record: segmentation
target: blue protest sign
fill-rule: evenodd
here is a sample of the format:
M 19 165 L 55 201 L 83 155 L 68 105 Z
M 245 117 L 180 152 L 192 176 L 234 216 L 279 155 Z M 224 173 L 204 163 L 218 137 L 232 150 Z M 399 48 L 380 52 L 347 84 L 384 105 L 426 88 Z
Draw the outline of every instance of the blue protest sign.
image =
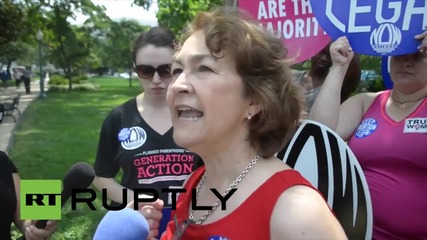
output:
M 392 89 L 393 85 L 392 80 L 391 82 L 390 71 L 390 61 L 391 57 L 384 56 L 382 59 L 382 77 L 384 81 L 384 84 L 387 89 Z
M 171 219 L 171 215 L 172 209 L 170 207 L 166 207 L 162 209 L 162 218 L 160 222 L 158 235 L 157 238 L 158 239 L 160 239 L 162 234 L 166 231 L 167 225 Z
M 315 16 L 319 23 L 332 39 L 336 39 L 342 36 L 347 36 L 354 51 L 361 54 L 377 56 L 391 56 L 411 53 L 415 52 L 421 43 L 414 38 L 414 36 L 423 32 L 423 28 L 427 25 L 427 0 L 320 0 L 310 0 L 311 5 Z

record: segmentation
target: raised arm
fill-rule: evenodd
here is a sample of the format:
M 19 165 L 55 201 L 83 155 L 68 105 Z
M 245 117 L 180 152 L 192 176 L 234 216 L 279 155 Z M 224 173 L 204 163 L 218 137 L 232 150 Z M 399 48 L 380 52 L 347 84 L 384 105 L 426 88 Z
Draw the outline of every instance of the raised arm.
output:
M 341 92 L 343 81 L 350 63 L 354 55 L 350 45 L 346 37 L 341 37 L 331 44 L 330 50 L 332 62 L 332 66 L 323 84 L 310 112 L 309 118 L 313 120 L 321 123 L 327 126 L 339 134 L 344 140 L 348 140 L 352 133 L 357 127 L 363 115 L 363 107 L 365 99 L 369 96 L 365 94 L 360 94 L 347 99 L 342 105 L 340 104 Z

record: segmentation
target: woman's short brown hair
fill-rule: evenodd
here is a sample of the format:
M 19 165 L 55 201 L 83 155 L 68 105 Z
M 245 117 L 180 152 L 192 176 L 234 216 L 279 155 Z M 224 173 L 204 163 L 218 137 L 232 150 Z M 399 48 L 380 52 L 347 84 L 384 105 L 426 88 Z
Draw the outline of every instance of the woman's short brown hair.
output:
M 262 111 L 253 117 L 248 124 L 249 130 L 248 139 L 253 147 L 261 151 L 261 155 L 266 158 L 273 155 L 282 149 L 294 132 L 302 109 L 302 95 L 300 89 L 292 82 L 290 67 L 286 59 L 287 51 L 281 39 L 251 20 L 246 13 L 241 10 L 219 7 L 207 12 L 199 13 L 188 26 L 180 41 L 180 46 L 195 32 L 202 31 L 206 39 L 206 46 L 214 57 L 221 58 L 220 53 L 224 50 L 232 55 L 235 60 L 237 72 L 242 79 L 244 87 L 244 96 L 254 99 L 254 101 L 262 106 Z

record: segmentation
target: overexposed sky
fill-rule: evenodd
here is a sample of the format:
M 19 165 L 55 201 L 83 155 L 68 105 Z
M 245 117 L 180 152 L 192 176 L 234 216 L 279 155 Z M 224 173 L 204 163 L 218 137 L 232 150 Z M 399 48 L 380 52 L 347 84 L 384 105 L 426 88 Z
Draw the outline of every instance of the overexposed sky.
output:
M 153 26 L 157 25 L 156 13 L 158 9 L 155 0 L 152 6 L 148 11 L 142 8 L 132 4 L 134 0 L 92 0 L 93 3 L 97 5 L 101 5 L 105 6 L 106 10 L 106 14 L 113 20 L 123 18 L 134 19 L 141 23 L 141 24 Z M 81 24 L 87 19 L 82 15 L 76 12 L 76 20 L 70 19 L 69 21 L 73 24 Z

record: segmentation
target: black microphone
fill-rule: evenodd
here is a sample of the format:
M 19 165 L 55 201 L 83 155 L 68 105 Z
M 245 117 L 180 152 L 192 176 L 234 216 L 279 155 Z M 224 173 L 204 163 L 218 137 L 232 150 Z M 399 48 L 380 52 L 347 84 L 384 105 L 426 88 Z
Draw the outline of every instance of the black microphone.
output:
M 63 189 L 61 193 L 61 206 L 62 208 L 71 195 L 71 190 L 77 188 L 88 188 L 92 183 L 95 177 L 95 172 L 92 166 L 85 162 L 78 162 L 71 167 L 66 174 L 63 179 Z M 48 220 L 39 220 L 35 226 L 40 229 L 45 229 Z M 18 239 L 21 240 L 25 240 L 25 235 Z
M 85 162 L 78 162 L 72 166 L 64 177 L 62 181 L 63 181 L 63 189 L 61 193 L 61 208 L 65 203 L 70 198 L 72 189 L 84 188 L 88 188 L 92 183 L 95 177 L 95 172 L 92 166 Z

